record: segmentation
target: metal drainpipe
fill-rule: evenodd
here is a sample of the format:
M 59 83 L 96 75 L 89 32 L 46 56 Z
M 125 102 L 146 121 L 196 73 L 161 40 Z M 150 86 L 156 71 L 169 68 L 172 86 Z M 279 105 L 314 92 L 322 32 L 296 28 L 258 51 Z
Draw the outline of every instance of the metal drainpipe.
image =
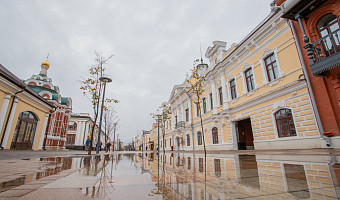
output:
M 6 121 L 3 133 L 1 138 L 1 142 L 0 147 L 2 149 L 4 149 L 2 142 L 3 143 L 4 136 L 7 129 L 8 124 L 10 116 L 12 112 L 12 110 L 16 97 L 16 95 L 24 91 L 25 87 L 26 86 L 23 86 L 20 91 L 19 91 L 15 93 L 14 94 L 11 104 L 10 108 Z
M 309 77 L 303 57 L 300 46 L 295 29 L 291 20 L 289 20 L 289 23 L 291 27 L 293 33 L 294 39 L 296 43 L 299 56 L 302 67 L 306 80 L 308 88 L 311 98 L 312 105 L 315 115 L 316 120 L 318 125 L 321 136 L 321 137 L 325 139 L 327 143 L 328 148 L 329 147 L 331 146 L 331 142 L 329 137 L 327 137 L 322 133 L 324 132 L 323 128 L 319 114 L 318 109 L 316 104 L 314 95 L 310 81 Z

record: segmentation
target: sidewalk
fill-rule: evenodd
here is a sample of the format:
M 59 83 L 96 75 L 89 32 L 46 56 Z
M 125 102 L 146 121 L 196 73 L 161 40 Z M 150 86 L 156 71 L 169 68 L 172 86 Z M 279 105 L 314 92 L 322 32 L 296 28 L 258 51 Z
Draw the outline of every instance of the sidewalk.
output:
M 22 159 L 41 158 L 51 157 L 55 157 L 74 156 L 79 155 L 84 156 L 88 155 L 88 152 L 86 151 L 64 150 L 66 151 L 41 151 L 23 150 L 0 150 L 0 160 L 5 160 Z M 104 154 L 109 154 L 114 152 L 109 152 L 101 151 L 99 154 L 101 155 Z M 92 155 L 97 155 L 96 151 L 92 151 Z

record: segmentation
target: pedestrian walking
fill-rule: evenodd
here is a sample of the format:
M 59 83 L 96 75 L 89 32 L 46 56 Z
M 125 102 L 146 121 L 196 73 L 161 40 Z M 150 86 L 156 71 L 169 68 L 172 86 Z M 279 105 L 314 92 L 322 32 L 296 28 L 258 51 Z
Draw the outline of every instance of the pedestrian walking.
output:
M 89 135 L 88 138 L 86 141 L 85 146 L 85 150 L 88 150 L 91 143 L 91 140 Z
M 109 141 L 106 145 L 106 152 L 110 151 L 111 143 Z

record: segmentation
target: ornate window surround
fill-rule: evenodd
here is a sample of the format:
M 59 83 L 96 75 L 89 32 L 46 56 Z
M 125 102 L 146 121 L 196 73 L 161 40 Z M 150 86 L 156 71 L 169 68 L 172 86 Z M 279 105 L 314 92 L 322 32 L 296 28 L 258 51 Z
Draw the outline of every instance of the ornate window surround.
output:
M 236 75 L 229 75 L 228 77 L 227 84 L 227 88 L 228 96 L 227 94 L 228 100 L 228 102 L 232 103 L 236 102 L 236 101 L 239 97 L 238 91 L 237 80 L 236 82 L 237 78 Z M 233 78 L 235 80 L 236 94 L 236 98 L 234 99 L 232 99 L 231 94 L 230 82 Z
M 256 82 L 256 78 L 254 70 L 254 64 L 249 64 L 251 65 L 245 64 L 244 63 L 244 67 L 240 73 L 242 79 L 243 87 L 243 95 L 249 95 L 247 96 L 254 94 L 257 90 L 258 86 Z M 254 82 L 254 86 L 255 88 L 253 90 L 249 91 L 248 92 L 247 85 L 245 74 L 246 71 L 250 69 L 251 69 L 253 74 Z
M 271 86 L 275 85 L 282 79 L 284 75 L 284 73 L 281 69 L 281 68 L 277 53 L 278 52 L 277 48 L 269 50 L 267 49 L 262 50 L 264 51 L 264 52 L 262 56 L 260 58 L 259 62 L 261 66 L 262 70 L 263 80 L 262 84 L 265 85 L 269 84 L 267 85 Z M 279 77 L 274 80 L 269 82 L 268 78 L 267 71 L 265 63 L 265 59 L 272 54 L 274 54 L 275 58 L 279 73 Z
M 299 130 L 298 132 L 295 120 L 295 116 L 292 108 L 290 107 L 284 106 L 279 104 L 283 104 L 285 102 L 277 102 L 276 106 L 275 104 L 274 107 L 275 108 L 271 113 L 272 123 L 273 125 L 275 136 L 276 137 L 275 140 L 287 140 L 289 138 L 295 138 L 299 137 Z M 279 132 L 278 134 L 277 126 L 276 122 L 275 113 L 278 113 L 276 112 L 282 109 L 290 109 L 292 113 L 294 126 L 295 126 L 296 134 L 296 136 L 283 137 L 279 137 Z

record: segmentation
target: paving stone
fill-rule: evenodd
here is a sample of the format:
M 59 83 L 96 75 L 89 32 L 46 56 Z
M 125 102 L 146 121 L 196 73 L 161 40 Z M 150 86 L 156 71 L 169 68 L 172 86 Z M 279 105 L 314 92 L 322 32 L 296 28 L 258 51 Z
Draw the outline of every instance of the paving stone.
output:
M 4 192 L 0 193 L 0 198 L 9 197 L 20 197 L 25 195 L 35 190 L 22 190 L 16 189 L 18 190 L 8 190 Z

